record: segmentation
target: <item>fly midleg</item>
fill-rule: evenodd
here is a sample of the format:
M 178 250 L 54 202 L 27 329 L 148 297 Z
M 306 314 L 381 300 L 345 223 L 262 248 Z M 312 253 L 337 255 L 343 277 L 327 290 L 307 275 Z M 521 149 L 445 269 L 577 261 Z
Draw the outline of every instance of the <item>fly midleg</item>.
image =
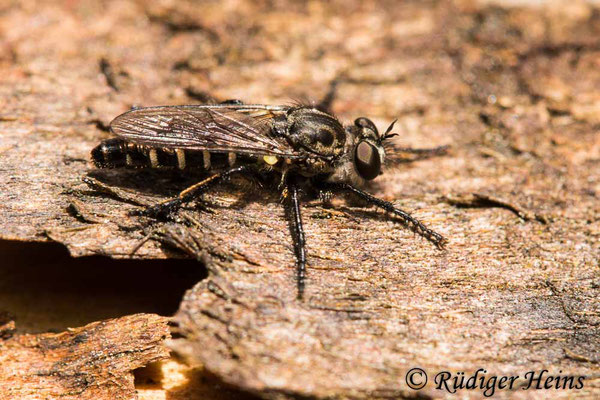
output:
M 306 262 L 305 235 L 303 227 L 300 206 L 298 189 L 295 182 L 293 180 L 289 180 L 287 186 L 287 191 L 290 225 L 296 258 L 297 299 L 302 300 L 304 296 L 306 273 Z

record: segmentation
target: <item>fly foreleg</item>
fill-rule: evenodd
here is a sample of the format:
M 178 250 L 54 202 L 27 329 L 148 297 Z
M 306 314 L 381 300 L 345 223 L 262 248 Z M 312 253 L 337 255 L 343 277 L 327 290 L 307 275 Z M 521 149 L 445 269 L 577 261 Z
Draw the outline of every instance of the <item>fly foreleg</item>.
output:
M 429 158 L 444 155 L 448 153 L 449 147 L 448 145 L 441 146 L 430 148 L 420 148 L 402 147 L 398 147 L 394 146 L 394 153 L 399 156 L 403 153 L 412 155 L 412 157 L 406 159 L 402 158 L 391 161 L 394 162 L 413 162 L 419 160 L 423 160 Z
M 326 184 L 328 188 L 354 193 L 369 203 L 378 207 L 397 216 L 406 227 L 432 243 L 438 248 L 443 249 L 448 240 L 440 234 L 428 228 L 422 223 L 408 213 L 395 207 L 392 203 L 378 198 L 366 192 L 351 185 L 343 183 L 335 183 L 333 184 Z

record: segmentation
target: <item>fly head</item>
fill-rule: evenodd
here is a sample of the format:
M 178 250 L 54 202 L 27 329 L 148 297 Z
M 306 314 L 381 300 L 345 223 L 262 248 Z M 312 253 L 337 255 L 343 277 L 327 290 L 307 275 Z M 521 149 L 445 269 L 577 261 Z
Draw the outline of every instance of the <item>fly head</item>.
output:
M 355 119 L 354 124 L 346 127 L 347 139 L 344 155 L 336 165 L 335 172 L 330 176 L 329 180 L 333 182 L 340 182 L 358 184 L 372 180 L 382 173 L 382 168 L 385 161 L 385 152 L 383 141 L 393 135 L 389 134 L 394 124 L 392 124 L 382 136 L 373 122 L 370 119 L 363 117 Z
M 381 143 L 381 139 L 378 131 L 374 123 L 369 118 L 361 117 L 355 120 L 354 125 L 356 138 L 352 158 L 356 171 L 363 180 L 371 180 L 378 176 L 381 172 L 381 168 L 384 162 L 385 156 L 385 152 Z

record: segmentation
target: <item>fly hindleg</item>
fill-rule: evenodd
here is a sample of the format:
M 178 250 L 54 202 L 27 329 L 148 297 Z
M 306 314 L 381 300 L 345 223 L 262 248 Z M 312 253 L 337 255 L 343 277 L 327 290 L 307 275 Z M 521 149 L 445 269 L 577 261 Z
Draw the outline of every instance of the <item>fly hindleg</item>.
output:
M 191 186 L 179 193 L 179 195 L 173 198 L 167 200 L 145 209 L 140 214 L 158 218 L 164 218 L 181 207 L 182 205 L 195 199 L 208 190 L 228 179 L 233 175 L 251 171 L 254 171 L 253 166 L 245 165 L 241 166 L 235 167 L 213 175 Z

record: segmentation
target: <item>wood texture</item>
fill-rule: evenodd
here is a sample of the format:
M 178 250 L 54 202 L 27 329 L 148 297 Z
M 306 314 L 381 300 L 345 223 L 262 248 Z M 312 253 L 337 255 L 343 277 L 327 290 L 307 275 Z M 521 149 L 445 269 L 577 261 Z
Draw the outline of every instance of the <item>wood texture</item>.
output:
M 599 396 L 600 325 L 600 204 L 600 9 L 586 2 L 561 2 L 543 7 L 504 7 L 469 1 L 287 2 L 136 2 L 132 1 L 60 3 L 42 6 L 26 1 L 19 5 L 3 5 L 0 26 L 5 38 L 0 50 L 0 132 L 0 209 L 3 216 L 0 237 L 21 240 L 54 240 L 64 244 L 74 256 L 97 254 L 125 258 L 147 234 L 153 237 L 136 252 L 138 258 L 193 257 L 207 265 L 209 276 L 186 295 L 175 318 L 178 325 L 174 348 L 230 385 L 265 396 L 363 397 L 445 396 L 430 384 L 420 393 L 409 389 L 403 380 L 407 369 L 418 366 L 432 373 L 444 370 L 473 372 L 481 366 L 493 374 L 520 374 L 545 367 L 555 373 L 587 376 L 584 390 L 552 392 L 552 396 Z M 398 223 L 352 199 L 335 199 L 333 210 L 311 200 L 303 206 L 308 255 L 307 300 L 295 301 L 294 261 L 289 230 L 277 195 L 234 182 L 206 196 L 213 213 L 183 210 L 178 223 L 152 224 L 127 212 L 170 196 L 199 177 L 157 172 L 94 171 L 88 153 L 99 140 L 110 136 L 104 129 L 114 116 L 134 105 L 177 104 L 236 97 L 249 102 L 281 104 L 296 98 L 321 99 L 330 89 L 336 81 L 332 109 L 347 123 L 359 116 L 371 117 L 382 129 L 397 117 L 398 145 L 420 147 L 451 144 L 448 156 L 412 162 L 388 170 L 368 190 L 408 211 L 451 240 L 443 253 L 401 228 Z M 548 392 L 520 391 L 500 394 L 545 398 Z M 105 184 L 104 190 L 90 189 L 83 177 Z M 481 391 L 464 391 L 465 396 L 481 397 Z
M 6 400 L 13 399 L 23 400 L 30 399 L 133 399 L 137 398 L 134 383 L 133 370 L 162 359 L 168 358 L 169 354 L 164 341 L 170 337 L 166 318 L 148 314 L 137 314 L 118 319 L 102 321 L 56 334 L 20 335 L 2 336 L 0 343 L 0 399 Z

